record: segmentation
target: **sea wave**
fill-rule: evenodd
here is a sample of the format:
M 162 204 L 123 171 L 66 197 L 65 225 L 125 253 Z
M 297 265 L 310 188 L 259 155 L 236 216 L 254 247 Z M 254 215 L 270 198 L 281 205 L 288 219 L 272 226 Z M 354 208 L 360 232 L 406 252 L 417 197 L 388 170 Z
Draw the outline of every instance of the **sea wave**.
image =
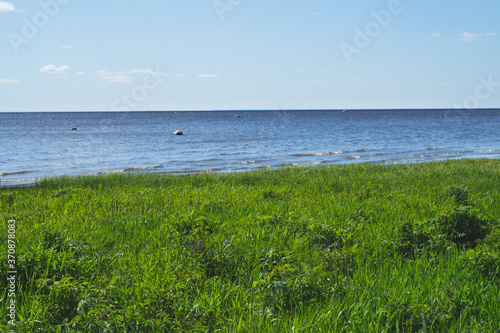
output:
M 112 174 L 123 173 L 132 171 L 136 171 L 145 170 L 151 168 L 148 166 L 146 167 L 133 167 L 115 170 L 104 171 L 95 173 L 87 174 L 85 175 L 101 175 Z
M 252 161 L 248 161 L 238 162 L 235 163 L 238 164 L 242 165 L 249 164 L 253 164 L 258 162 L 255 160 Z
M 338 152 L 327 152 L 312 154 L 292 154 L 292 156 L 298 157 L 315 156 L 335 155 L 339 154 L 343 154 L 345 152 L 341 151 L 336 151 Z
M 164 173 L 175 174 L 180 174 L 197 173 L 207 173 L 214 172 L 220 170 L 220 168 L 209 168 L 211 169 L 195 170 L 188 170 L 174 171 L 170 171 Z
M 453 152 L 437 154 L 429 155 L 431 157 L 439 156 L 454 155 L 458 154 L 475 153 L 480 153 L 491 152 L 495 152 L 500 151 L 500 149 L 489 149 L 485 150 L 469 150 L 465 151 Z
M 52 177 L 38 177 L 34 178 L 24 179 L 4 180 L 1 180 L 0 184 L 8 183 L 12 183 L 10 184 L 17 183 L 23 183 L 39 181 L 45 179 L 54 178 Z
M 419 159 L 423 157 L 423 155 L 419 155 L 419 156 L 404 158 L 397 158 L 384 160 L 381 162 L 386 162 L 403 161 L 408 160 Z
M 16 175 L 30 173 L 35 172 L 33 171 L 20 171 L 16 172 L 12 172 L 8 173 L 9 172 L 1 173 L 0 172 L 0 177 L 14 175 Z
M 285 163 L 277 165 L 280 167 L 285 166 L 294 166 L 309 165 L 313 165 L 322 164 L 327 162 L 329 161 L 314 161 L 316 162 L 311 162 L 293 163 Z

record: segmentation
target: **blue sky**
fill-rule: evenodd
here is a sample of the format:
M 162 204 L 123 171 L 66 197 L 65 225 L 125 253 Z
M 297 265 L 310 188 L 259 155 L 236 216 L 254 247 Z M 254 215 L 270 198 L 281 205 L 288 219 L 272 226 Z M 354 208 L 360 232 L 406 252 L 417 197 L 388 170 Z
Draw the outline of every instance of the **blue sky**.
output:
M 150 0 L 143 1 L 117 0 L 94 1 L 60 0 L 8 0 L 0 2 L 0 111 L 87 111 L 258 109 L 443 108 L 500 107 L 500 20 L 500 2 L 496 0 L 309 0 L 305 1 L 275 0 Z

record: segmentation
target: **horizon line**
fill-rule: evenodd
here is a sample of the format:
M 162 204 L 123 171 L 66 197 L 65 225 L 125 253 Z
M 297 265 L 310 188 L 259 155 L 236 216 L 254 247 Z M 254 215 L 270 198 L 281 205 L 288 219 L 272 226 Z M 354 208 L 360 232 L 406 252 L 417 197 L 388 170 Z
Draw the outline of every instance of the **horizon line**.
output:
M 85 110 L 51 111 L 0 111 L 0 113 L 130 113 L 153 112 L 254 112 L 297 111 L 396 111 L 394 110 L 406 111 L 410 110 L 415 111 L 426 111 L 433 110 L 437 111 L 448 110 L 475 111 L 473 110 L 500 110 L 500 107 L 495 107 L 491 108 L 376 108 L 372 109 L 366 108 L 334 108 L 330 109 L 326 108 L 308 109 L 210 109 L 202 110 L 204 109 L 181 110 L 139 110 L 121 111 L 99 110 Z

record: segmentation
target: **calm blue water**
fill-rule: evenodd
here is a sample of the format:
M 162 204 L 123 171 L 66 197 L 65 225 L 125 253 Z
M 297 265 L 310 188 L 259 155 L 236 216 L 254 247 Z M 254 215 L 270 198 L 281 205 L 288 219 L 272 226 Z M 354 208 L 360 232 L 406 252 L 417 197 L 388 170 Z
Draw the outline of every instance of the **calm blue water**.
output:
M 500 157 L 500 110 L 436 110 L 338 111 L 233 111 L 195 112 L 60 113 L 0 113 L 0 180 L 2 186 L 26 184 L 44 177 L 119 172 L 183 172 L 202 171 L 227 172 L 261 168 L 274 168 L 290 164 L 303 165 L 371 162 L 376 163 L 399 163 L 469 157 Z M 178 128 L 184 132 L 184 136 L 176 136 L 171 133 Z M 70 131 L 73 126 L 78 131 Z

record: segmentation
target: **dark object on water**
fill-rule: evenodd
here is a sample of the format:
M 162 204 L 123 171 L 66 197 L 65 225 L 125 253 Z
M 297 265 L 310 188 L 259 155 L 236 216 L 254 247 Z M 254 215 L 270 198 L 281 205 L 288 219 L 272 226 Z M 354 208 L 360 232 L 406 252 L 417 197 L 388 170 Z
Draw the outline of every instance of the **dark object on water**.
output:
M 181 130 L 177 130 L 172 133 L 175 135 L 183 135 L 183 132 Z
M 239 118 L 240 118 L 240 115 L 237 115 L 234 117 Z
M 71 128 L 70 130 L 74 131 L 78 129 L 75 127 Z

